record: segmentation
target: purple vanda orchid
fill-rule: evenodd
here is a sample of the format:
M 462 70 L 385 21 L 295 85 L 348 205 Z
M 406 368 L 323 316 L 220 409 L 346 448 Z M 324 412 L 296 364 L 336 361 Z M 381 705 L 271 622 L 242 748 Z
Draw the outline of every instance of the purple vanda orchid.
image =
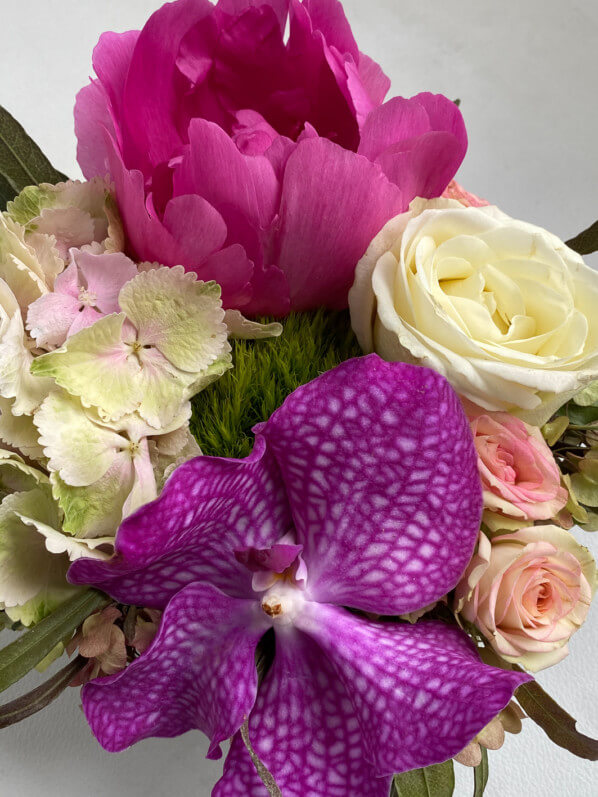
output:
M 384 361 L 374 355 L 349 361 L 295 391 L 256 433 L 254 452 L 243 461 L 202 456 L 176 469 L 159 499 L 125 520 L 117 536 L 116 557 L 108 563 L 80 559 L 69 571 L 73 583 L 97 585 L 119 601 L 166 610 L 153 646 L 122 673 L 90 683 L 83 690 L 83 707 L 95 735 L 108 751 L 118 751 L 148 736 L 171 737 L 197 727 L 211 738 L 209 757 L 220 757 L 219 743 L 234 735 L 223 776 L 212 793 L 218 797 L 261 797 L 267 793 L 238 733 L 247 716 L 253 746 L 286 797 L 388 796 L 391 774 L 445 760 L 459 752 L 508 702 L 514 689 L 529 676 L 484 666 L 465 634 L 440 622 L 423 620 L 414 625 L 369 619 L 346 608 L 377 615 L 400 615 L 426 606 L 452 590 L 471 557 L 480 524 L 481 494 L 471 433 L 457 397 L 446 381 L 431 370 Z M 261 637 L 274 628 L 275 658 L 259 689 L 254 656 Z

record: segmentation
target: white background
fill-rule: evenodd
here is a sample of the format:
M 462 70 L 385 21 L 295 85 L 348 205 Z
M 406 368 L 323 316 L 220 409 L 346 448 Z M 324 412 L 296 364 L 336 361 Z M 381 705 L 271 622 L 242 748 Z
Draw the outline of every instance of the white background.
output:
M 467 188 L 499 205 L 507 213 L 540 224 L 567 239 L 598 218 L 598 140 L 597 59 L 598 3 L 594 0 L 476 0 L 346 0 L 345 7 L 361 49 L 376 58 L 393 80 L 392 94 L 409 96 L 425 89 L 460 98 L 470 137 L 469 153 L 458 178 Z M 88 794 L 92 797 L 207 797 L 219 775 L 221 763 L 204 761 L 206 746 L 199 732 L 174 740 L 149 740 L 116 757 L 103 752 L 93 740 L 78 706 L 78 692 L 72 689 L 48 710 L 0 734 L 0 794 L 27 797 Z M 91 51 L 101 31 L 139 28 L 160 0 L 0 0 L 0 102 L 20 120 L 60 170 L 78 177 L 71 109 L 76 91 L 86 82 L 91 69 Z M 528 720 L 520 737 L 510 737 L 502 750 L 490 754 L 489 797 L 590 797 L 598 794 L 598 765 L 581 761 L 556 747 Z M 598 689 L 596 681 L 596 655 L 598 651 L 598 610 L 595 606 L 586 626 L 572 642 L 570 658 L 538 679 L 579 721 L 579 729 L 598 736 Z M 458 765 L 458 797 L 472 794 L 471 772 Z M 598 536 L 578 534 L 598 555 Z

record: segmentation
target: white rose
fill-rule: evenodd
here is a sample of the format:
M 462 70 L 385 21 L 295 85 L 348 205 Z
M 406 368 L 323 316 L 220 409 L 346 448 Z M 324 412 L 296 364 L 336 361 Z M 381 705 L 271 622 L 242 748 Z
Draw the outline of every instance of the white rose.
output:
M 486 409 L 512 411 L 530 424 L 542 425 L 555 410 L 598 375 L 598 274 L 584 264 L 582 258 L 555 236 L 539 227 L 511 218 L 494 207 L 466 207 L 451 199 L 415 200 L 409 211 L 390 221 L 377 236 L 358 265 L 349 298 L 353 328 L 365 352 L 375 351 L 388 360 L 420 363 L 442 373 L 459 393 Z

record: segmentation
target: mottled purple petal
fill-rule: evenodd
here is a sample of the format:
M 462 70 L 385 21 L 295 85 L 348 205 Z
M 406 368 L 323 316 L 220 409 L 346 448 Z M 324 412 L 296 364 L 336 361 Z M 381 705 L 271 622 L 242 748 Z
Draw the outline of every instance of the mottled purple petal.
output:
M 237 732 L 254 704 L 257 687 L 257 674 L 255 666 L 255 648 L 266 627 L 257 613 L 257 603 L 229 598 L 208 584 L 191 584 L 173 598 L 165 612 L 156 638 L 149 649 L 119 674 L 93 681 L 83 688 L 82 701 L 87 720 L 101 745 L 110 752 L 120 751 L 141 740 L 150 737 L 173 737 L 195 728 L 204 732 L 211 740 L 208 758 L 218 758 L 222 755 L 218 744 Z
M 234 552 L 237 561 L 245 567 L 251 572 L 270 572 L 281 573 L 292 565 L 302 550 L 302 545 L 284 544 L 275 544 L 268 548 L 264 549 L 260 549 L 253 547 L 238 550 Z
M 251 455 L 243 460 L 199 457 L 179 467 L 169 479 L 160 497 L 125 520 L 118 532 L 116 540 L 116 557 L 108 562 L 86 559 L 74 563 L 68 574 L 72 583 L 93 584 L 117 599 L 132 604 L 161 608 L 184 586 L 194 581 L 206 581 L 236 597 L 243 598 L 252 596 L 251 573 L 236 560 L 234 551 L 246 547 L 266 548 L 278 541 L 290 528 L 290 517 L 284 489 L 276 463 L 262 440 L 257 442 Z
M 291 154 L 286 165 L 280 213 L 280 225 L 274 240 L 272 261 L 278 264 L 287 277 L 293 309 L 300 310 L 323 305 L 338 309 L 346 306 L 348 291 L 353 281 L 355 266 L 373 238 L 390 218 L 404 210 L 401 191 L 387 180 L 377 165 L 324 139 L 318 138 L 301 141 Z
M 530 675 L 490 667 L 482 663 L 470 640 L 463 631 L 439 622 L 424 621 L 414 625 L 372 622 L 337 607 L 309 603 L 296 624 L 315 640 L 331 664 L 335 679 L 344 686 L 359 724 L 360 735 L 364 745 L 364 757 L 379 775 L 397 773 L 447 760 L 462 750 L 482 728 L 504 708 L 520 684 L 531 679 Z M 317 672 L 311 675 L 317 680 Z
M 258 755 L 273 775 L 284 797 L 389 797 L 390 777 L 378 778 L 367 760 L 358 719 L 344 684 L 317 644 L 301 633 L 291 629 L 287 634 L 277 636 L 275 661 L 259 691 L 255 707 L 250 719 L 250 739 Z M 213 797 L 266 797 L 267 793 L 248 755 L 241 738 L 237 733 L 225 763 L 224 775 L 213 791 Z
M 481 493 L 476 456 L 468 423 L 456 394 L 445 379 L 429 369 L 382 361 L 376 354 L 346 362 L 296 390 L 258 431 L 264 435 L 281 468 L 308 574 L 307 589 L 315 599 L 384 614 L 400 614 L 421 608 L 443 596 L 454 587 L 471 557 L 479 529 Z

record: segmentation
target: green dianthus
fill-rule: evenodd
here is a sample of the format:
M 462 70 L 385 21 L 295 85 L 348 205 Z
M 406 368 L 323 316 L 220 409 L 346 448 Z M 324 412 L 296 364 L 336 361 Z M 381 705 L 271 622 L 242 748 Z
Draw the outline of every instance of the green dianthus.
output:
M 193 412 L 191 429 L 205 455 L 240 458 L 248 455 L 253 447 L 252 427 L 270 416 L 297 387 L 310 381 L 344 361 L 362 354 L 351 327 L 348 311 L 336 312 L 320 310 L 314 312 L 289 315 L 284 321 L 282 337 L 260 341 L 232 340 L 234 368 L 193 398 Z

